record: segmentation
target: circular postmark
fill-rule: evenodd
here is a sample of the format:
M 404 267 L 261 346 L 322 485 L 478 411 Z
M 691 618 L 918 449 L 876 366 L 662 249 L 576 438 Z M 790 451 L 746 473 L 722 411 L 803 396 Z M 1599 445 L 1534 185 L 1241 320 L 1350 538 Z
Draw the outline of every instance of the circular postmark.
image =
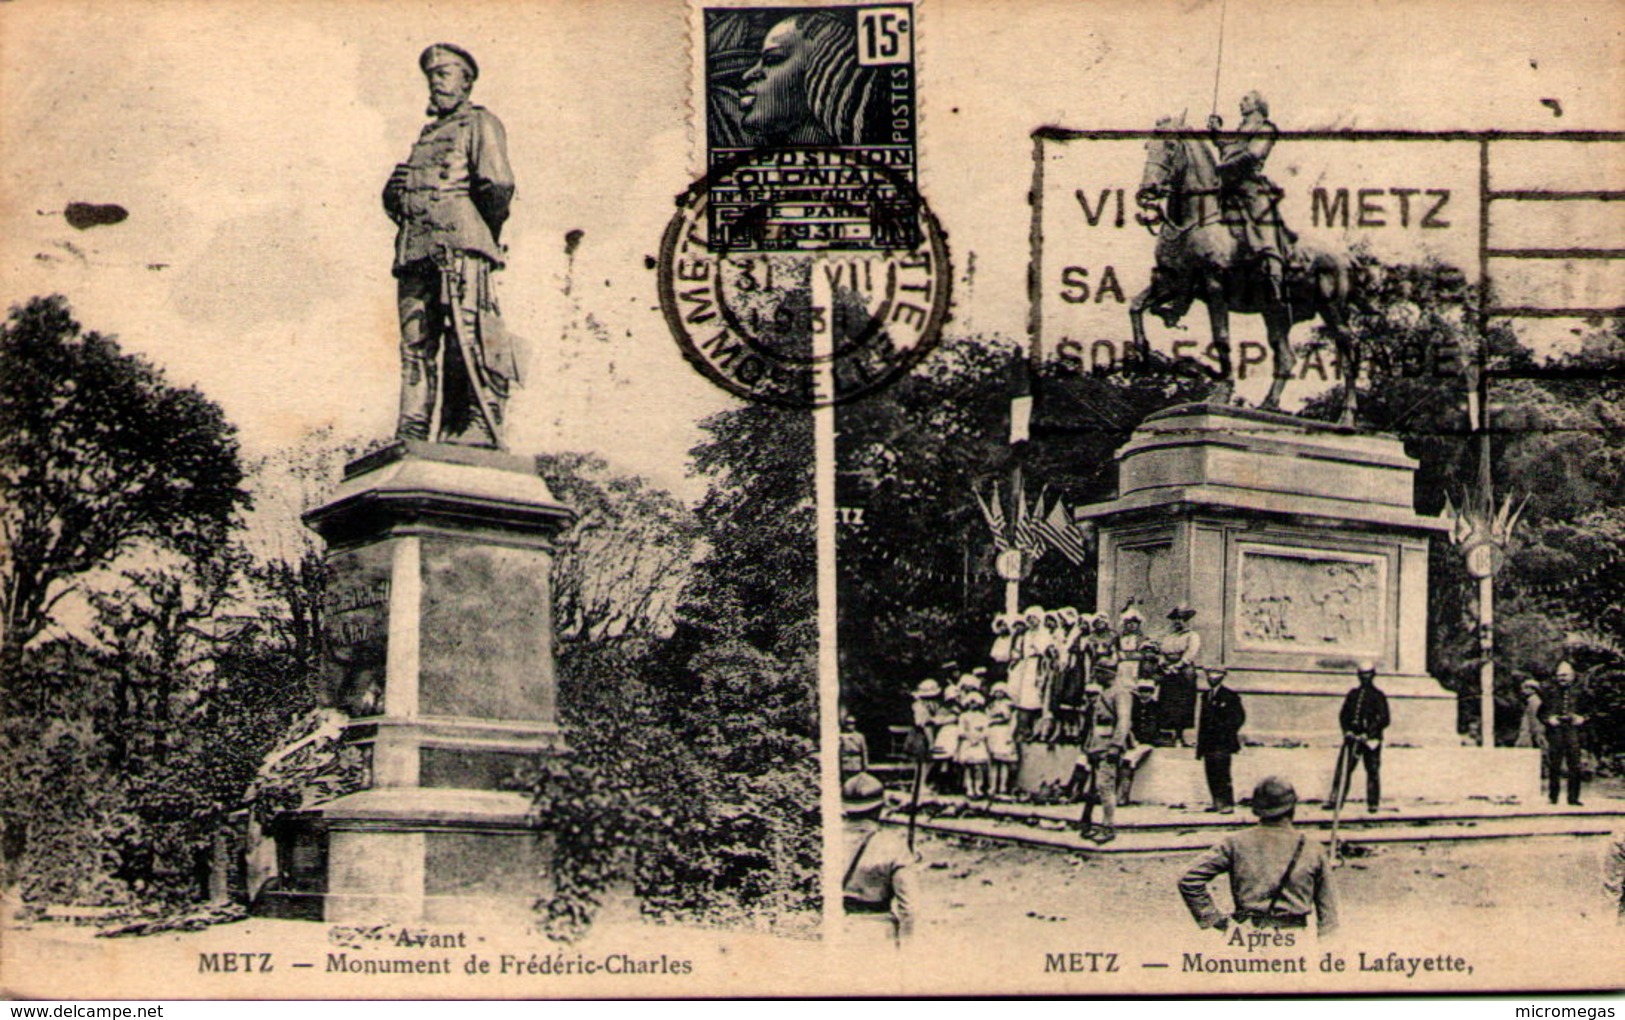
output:
M 814 407 L 845 403 L 885 386 L 915 366 L 934 347 L 948 313 L 951 277 L 945 235 L 906 177 L 860 149 L 795 149 L 757 151 L 699 181 L 678 199 L 678 212 L 664 232 L 658 265 L 661 308 L 688 362 L 712 381 L 744 399 L 789 407 Z

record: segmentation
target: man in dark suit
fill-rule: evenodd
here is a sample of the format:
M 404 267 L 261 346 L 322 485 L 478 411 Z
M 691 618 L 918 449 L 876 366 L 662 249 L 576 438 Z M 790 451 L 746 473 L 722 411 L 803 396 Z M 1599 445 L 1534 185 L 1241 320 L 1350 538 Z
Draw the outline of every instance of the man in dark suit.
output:
M 1207 783 L 1213 803 L 1205 811 L 1234 814 L 1234 795 L 1230 760 L 1241 748 L 1239 733 L 1245 722 L 1245 710 L 1240 695 L 1224 685 L 1227 671 L 1221 668 L 1207 671 L 1208 687 L 1201 697 L 1201 712 L 1197 728 L 1196 756 L 1204 762 Z
M 1340 714 L 1340 723 L 1345 743 L 1333 784 L 1334 803 L 1339 808 L 1346 801 L 1356 763 L 1363 763 L 1367 774 L 1367 803 L 1370 814 L 1377 812 L 1380 801 L 1381 752 L 1384 732 L 1391 722 L 1386 695 L 1375 686 L 1376 666 L 1367 661 L 1358 666 L 1358 685 L 1347 693 Z
M 1586 717 L 1578 713 L 1579 692 L 1575 683 L 1575 669 L 1565 660 L 1557 666 L 1548 696 L 1538 711 L 1546 732 L 1547 776 L 1550 802 L 1556 805 L 1565 774 L 1567 778 L 1567 803 L 1572 806 L 1583 806 L 1580 798 L 1582 781 L 1580 756 L 1581 730 Z

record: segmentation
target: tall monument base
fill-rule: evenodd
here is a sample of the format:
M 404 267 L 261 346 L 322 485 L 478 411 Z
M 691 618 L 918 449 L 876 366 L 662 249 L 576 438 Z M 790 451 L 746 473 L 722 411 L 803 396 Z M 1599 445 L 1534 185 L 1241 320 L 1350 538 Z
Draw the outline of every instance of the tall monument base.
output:
M 1256 780 L 1275 773 L 1291 779 L 1304 799 L 1327 796 L 1341 741 L 1340 708 L 1362 662 L 1374 663 L 1391 711 L 1382 764 L 1384 801 L 1451 794 L 1462 797 L 1538 797 L 1539 758 L 1524 750 L 1464 748 L 1456 730 L 1456 697 L 1427 673 L 1428 542 L 1447 525 L 1413 511 L 1414 461 L 1400 440 L 1277 414 L 1213 404 L 1190 404 L 1149 415 L 1118 453 L 1118 495 L 1108 502 L 1078 508 L 1078 517 L 1094 521 L 1099 534 L 1098 609 L 1114 615 L 1133 599 L 1153 639 L 1168 633 L 1167 613 L 1183 603 L 1196 611 L 1191 625 L 1201 638 L 1200 666 L 1228 670 L 1227 685 L 1242 695 L 1246 712 L 1243 752 L 1233 760 L 1236 794 L 1245 797 Z M 1203 767 L 1190 748 L 1155 748 L 1135 780 L 1134 799 L 1153 804 L 1201 804 L 1208 798 Z M 1077 748 L 1024 744 L 1018 785 L 1030 791 L 1067 782 L 1072 773 Z M 1351 797 L 1364 798 L 1363 772 L 1357 772 Z
M 399 442 L 350 464 L 333 498 L 304 517 L 327 541 L 328 586 L 324 610 L 326 699 L 350 715 L 344 738 L 363 752 L 367 788 L 312 809 L 284 815 L 277 821 L 278 881 L 263 903 L 270 914 L 347 922 L 444 921 L 523 917 L 548 890 L 546 838 L 528 821 L 529 798 L 508 788 L 516 771 L 539 756 L 563 751 L 555 714 L 550 575 L 555 539 L 575 516 L 553 499 L 531 459 L 488 451 L 418 442 Z
M 1118 497 L 1078 510 L 1098 527 L 1100 560 L 1096 606 L 1114 613 L 1132 599 L 1141 607 L 1151 637 L 1165 632 L 1167 612 L 1182 603 L 1197 611 L 1192 625 L 1202 639 L 1201 665 L 1228 669 L 1228 684 L 1244 696 L 1247 712 L 1246 736 L 1258 745 L 1335 745 L 1341 739 L 1337 711 L 1361 661 L 1375 662 L 1392 711 L 1389 746 L 1457 746 L 1455 697 L 1426 672 L 1428 541 L 1446 525 L 1412 510 L 1415 462 L 1395 437 L 1354 432 L 1290 416 L 1219 405 L 1194 403 L 1149 415 L 1118 454 Z

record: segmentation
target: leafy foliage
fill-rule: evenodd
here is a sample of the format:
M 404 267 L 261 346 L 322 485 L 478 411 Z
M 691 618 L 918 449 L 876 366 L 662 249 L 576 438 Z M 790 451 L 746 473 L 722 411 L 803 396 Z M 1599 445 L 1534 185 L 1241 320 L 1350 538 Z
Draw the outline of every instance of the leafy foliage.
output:
M 694 471 L 712 476 L 712 484 L 695 512 L 706 549 L 681 600 L 680 618 L 712 634 L 741 638 L 762 650 L 792 658 L 816 645 L 816 561 L 812 418 L 809 413 L 752 404 L 715 414 L 700 424 L 711 437 L 691 451 Z
M 675 628 L 677 603 L 694 555 L 698 531 L 691 511 L 667 492 L 653 488 L 640 478 L 614 472 L 603 458 L 591 454 L 565 453 L 538 457 L 540 469 L 555 497 L 575 509 L 580 517 L 564 538 L 552 572 L 555 631 L 561 639 L 609 639 L 627 636 L 669 636 Z
M 1491 419 L 1490 468 L 1496 499 L 1527 500 L 1521 524 L 1511 540 L 1505 568 L 1496 576 L 1496 728 L 1502 744 L 1514 737 L 1521 703 L 1518 686 L 1524 677 L 1545 678 L 1566 657 L 1582 672 L 1590 716 L 1587 738 L 1602 755 L 1625 754 L 1625 691 L 1625 626 L 1618 566 L 1625 555 L 1625 421 L 1619 408 L 1625 395 L 1625 335 L 1618 320 L 1584 332 L 1571 349 L 1542 360 L 1504 323 L 1492 323 L 1484 341 L 1488 369 Z M 1420 464 L 1415 488 L 1419 513 L 1438 514 L 1447 497 L 1459 507 L 1477 490 L 1480 446 L 1467 418 L 1467 399 L 1477 347 L 1475 290 L 1448 264 L 1379 267 L 1372 306 L 1353 323 L 1367 356 L 1369 377 L 1360 392 L 1361 426 L 1400 435 Z M 1476 581 L 1467 574 L 1460 551 L 1440 539 L 1430 550 L 1429 668 L 1449 688 L 1463 695 L 1467 718 L 1476 718 L 1480 655 L 1477 634 Z M 1305 416 L 1329 418 L 1336 412 L 1332 394 L 1324 394 L 1306 407 Z
M 255 603 L 247 554 L 231 540 L 250 504 L 233 429 L 217 406 L 195 390 L 170 387 L 158 371 L 101 334 L 83 332 L 60 298 L 38 298 L 13 311 L 0 332 L 0 478 L 10 557 L 4 560 L 5 682 L 0 689 L 0 819 L 5 833 L 7 880 L 19 879 L 24 898 L 102 903 L 168 903 L 206 894 L 211 841 L 224 815 L 237 807 L 269 741 L 308 695 L 298 664 L 244 607 Z M 81 585 L 93 620 L 87 632 L 38 641 L 58 600 Z
M 750 925 L 781 932 L 809 931 L 818 918 L 819 831 L 816 753 L 815 607 L 810 415 L 748 406 L 716 416 L 704 423 L 713 439 L 695 450 L 695 466 L 712 475 L 712 486 L 695 516 L 705 549 L 682 591 L 675 631 L 662 641 L 646 636 L 607 638 L 587 633 L 560 648 L 560 710 L 571 751 L 542 763 L 532 781 L 536 822 L 553 847 L 553 891 L 540 906 L 551 935 L 572 940 L 585 933 L 610 890 L 628 884 L 646 915 L 662 919 Z M 644 507 L 636 501 L 622 501 L 622 513 Z
M 349 448 L 324 431 L 255 465 L 252 482 L 262 507 L 240 544 L 241 511 L 251 511 L 231 426 L 201 394 L 167 388 L 160 374 L 98 334 L 83 334 L 60 299 L 42 299 L 14 312 L 4 331 L 4 469 L 8 538 L 22 537 L 6 567 L 9 671 L 0 693 L 0 820 L 7 868 L 28 901 L 179 906 L 207 895 L 212 841 L 228 816 L 246 808 L 261 827 L 282 811 L 323 802 L 358 787 L 361 762 L 338 741 L 344 718 L 317 705 L 326 566 L 297 515 L 330 490 Z M 699 513 L 589 454 L 564 454 L 538 459 L 553 491 L 583 513 L 553 568 L 562 630 L 561 704 L 573 752 L 544 762 L 535 780 L 538 818 L 559 859 L 548 920 L 561 935 L 580 934 L 608 888 L 629 879 L 650 915 L 803 931 L 817 920 L 818 832 L 815 741 L 811 418 L 807 415 L 746 408 L 713 417 L 694 461 L 714 482 Z M 89 634 L 34 642 L 60 591 L 89 569 L 103 568 Z
M 0 571 L 0 649 L 12 655 L 44 629 L 53 607 L 77 578 L 146 543 L 189 556 L 203 555 L 223 542 L 247 501 L 234 431 L 217 406 L 194 389 L 173 387 L 145 360 L 123 353 L 114 338 L 82 330 L 59 295 L 14 307 L 0 331 Z

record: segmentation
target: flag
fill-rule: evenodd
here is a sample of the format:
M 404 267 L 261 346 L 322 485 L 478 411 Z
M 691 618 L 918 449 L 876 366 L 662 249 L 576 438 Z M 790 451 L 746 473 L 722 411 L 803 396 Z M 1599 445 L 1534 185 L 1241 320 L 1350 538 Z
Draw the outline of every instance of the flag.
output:
M 1505 544 L 1510 538 L 1512 532 L 1521 517 L 1528 500 L 1528 495 L 1520 502 L 1516 510 L 1512 509 L 1511 497 L 1507 496 L 1504 500 L 1492 526 L 1491 533 L 1495 540 L 1499 543 Z
M 1455 505 L 1447 494 L 1445 498 L 1445 505 L 1440 514 L 1441 520 L 1450 526 L 1450 536 L 1453 543 L 1459 545 L 1466 541 L 1474 533 L 1475 529 L 1469 515 Z
M 998 484 L 995 480 L 992 489 L 992 496 L 990 504 L 991 524 L 998 535 L 1002 538 L 1008 534 L 1008 527 L 1003 500 L 1000 493 Z
M 1088 556 L 1084 538 L 1076 529 L 1062 500 L 1058 498 L 1048 514 L 1044 516 L 1038 525 L 1039 532 L 1048 542 L 1050 546 L 1058 550 L 1074 565 L 1082 565 Z
M 990 529 L 996 549 L 1002 553 L 1011 548 L 1006 535 L 1006 524 L 1003 508 L 1000 504 L 997 483 L 993 486 L 993 500 L 991 506 L 973 487 L 972 491 Z
M 1023 496 L 1017 499 L 1018 518 L 1015 525 L 1014 545 L 1032 555 L 1036 560 L 1046 549 L 1046 543 L 1039 529 L 1044 494 L 1042 490 L 1033 506 L 1029 508 Z

